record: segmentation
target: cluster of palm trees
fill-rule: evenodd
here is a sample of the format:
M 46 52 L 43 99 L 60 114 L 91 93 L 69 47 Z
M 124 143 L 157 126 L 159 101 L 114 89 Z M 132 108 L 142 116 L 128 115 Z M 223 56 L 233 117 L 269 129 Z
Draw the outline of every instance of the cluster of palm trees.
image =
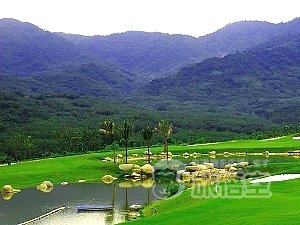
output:
M 125 156 L 126 164 L 128 161 L 128 150 L 130 138 L 133 132 L 133 123 L 126 119 L 117 127 L 111 119 L 108 118 L 103 121 L 103 128 L 99 130 L 101 133 L 107 137 L 109 142 L 112 146 L 113 152 L 113 156 L 114 164 L 116 160 L 115 141 L 119 138 L 124 141 L 125 145 Z M 151 142 L 154 132 L 158 132 L 163 136 L 164 142 L 163 141 L 164 147 L 164 151 L 166 154 L 168 161 L 168 141 L 173 131 L 173 124 L 166 120 L 161 120 L 156 128 L 152 128 L 149 126 L 145 127 L 141 132 L 142 137 L 147 147 L 148 155 L 148 163 L 150 163 L 150 152 Z

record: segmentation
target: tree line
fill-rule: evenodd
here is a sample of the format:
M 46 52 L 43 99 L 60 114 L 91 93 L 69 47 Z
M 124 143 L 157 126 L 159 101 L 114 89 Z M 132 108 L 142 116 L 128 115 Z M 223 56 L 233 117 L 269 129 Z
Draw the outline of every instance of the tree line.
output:
M 216 131 L 204 131 L 197 133 L 188 130 L 184 131 L 177 130 L 168 120 L 162 120 L 158 122 L 156 126 L 151 126 L 145 125 L 144 128 L 134 125 L 129 119 L 125 119 L 118 125 L 110 118 L 106 118 L 96 130 L 89 127 L 82 127 L 78 128 L 64 127 L 58 130 L 53 131 L 49 130 L 48 136 L 31 135 L 27 132 L 13 132 L 6 136 L 0 136 L 0 163 L 21 161 L 26 160 L 86 153 L 94 151 L 112 151 L 114 156 L 114 162 L 116 158 L 116 151 L 125 149 L 125 158 L 127 162 L 128 148 L 145 146 L 150 157 L 150 146 L 163 146 L 165 152 L 167 157 L 169 156 L 168 151 L 168 145 L 191 144 L 215 141 L 222 141 L 231 140 L 235 138 L 240 139 L 257 139 L 257 140 L 295 133 L 299 133 L 299 127 L 291 125 L 286 125 L 280 129 L 267 131 L 259 131 L 248 135 L 244 134 L 237 136 L 229 133 L 224 133 Z M 190 136 L 186 143 L 181 140 L 184 135 Z M 137 126 L 139 129 L 135 129 Z
M 116 150 L 122 146 L 125 150 L 125 158 L 127 164 L 128 152 L 129 147 L 135 146 L 131 143 L 134 139 L 133 135 L 138 133 L 134 131 L 134 125 L 129 119 L 124 119 L 121 124 L 117 126 L 115 122 L 110 118 L 106 118 L 102 124 L 102 128 L 96 131 L 92 131 L 88 129 L 78 129 L 76 130 L 68 128 L 55 132 L 54 137 L 50 137 L 49 139 L 41 139 L 35 138 L 29 135 L 19 134 L 15 134 L 6 139 L 0 147 L 0 163 L 26 160 L 49 157 L 53 157 L 74 154 L 80 154 L 100 150 L 100 149 L 109 151 L 112 147 L 114 162 L 116 162 Z M 163 138 L 164 151 L 168 153 L 168 142 L 171 136 L 173 129 L 173 124 L 166 120 L 161 120 L 156 127 L 146 126 L 139 134 L 143 141 L 143 144 L 147 146 L 148 150 L 148 155 L 150 155 L 150 148 L 155 132 L 161 134 Z

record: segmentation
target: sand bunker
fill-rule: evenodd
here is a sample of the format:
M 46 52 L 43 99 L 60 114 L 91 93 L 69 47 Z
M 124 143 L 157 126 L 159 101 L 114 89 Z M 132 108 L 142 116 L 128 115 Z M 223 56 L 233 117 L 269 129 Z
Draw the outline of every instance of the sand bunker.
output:
M 267 177 L 254 180 L 250 181 L 250 183 L 257 183 L 266 182 L 283 181 L 293 179 L 300 178 L 300 174 L 283 174 L 279 175 L 276 175 Z
M 281 139 L 285 137 L 286 136 L 281 136 L 283 137 L 278 137 L 265 139 L 259 141 L 271 141 Z

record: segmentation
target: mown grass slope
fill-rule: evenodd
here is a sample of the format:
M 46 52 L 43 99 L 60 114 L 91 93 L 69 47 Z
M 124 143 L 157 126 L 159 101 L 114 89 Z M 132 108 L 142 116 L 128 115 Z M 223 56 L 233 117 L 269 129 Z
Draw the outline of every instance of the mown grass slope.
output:
M 59 183 L 65 181 L 70 183 L 74 183 L 81 179 L 87 180 L 87 182 L 100 182 L 102 177 L 107 174 L 115 175 L 116 176 L 118 172 L 118 165 L 111 162 L 102 162 L 101 159 L 107 156 L 113 157 L 111 152 L 104 152 L 100 153 L 94 153 L 79 155 L 46 159 L 24 162 L 10 166 L 0 166 L 0 187 L 6 184 L 10 184 L 17 188 L 31 187 L 36 185 L 45 180 L 50 180 L 54 183 Z M 169 150 L 176 154 L 182 154 L 185 152 L 193 153 L 194 152 L 206 153 L 212 150 L 214 150 L 219 153 L 223 153 L 224 151 L 235 152 L 261 152 L 267 150 L 271 152 L 285 152 L 289 150 L 293 150 L 300 149 L 300 140 L 293 140 L 291 135 L 279 139 L 264 141 L 246 140 L 216 143 L 207 145 L 185 146 L 170 146 Z M 146 149 L 145 148 L 131 150 L 128 154 L 138 153 L 140 157 Z M 163 147 L 155 147 L 150 150 L 155 154 L 157 154 L 163 151 Z M 118 153 L 124 153 L 124 151 L 118 151 Z M 145 162 L 143 161 L 137 162 L 142 164 Z M 278 170 L 275 168 L 271 170 Z
M 300 183 L 299 179 L 280 182 L 272 182 L 269 187 L 271 197 L 263 198 L 258 197 L 248 198 L 220 198 L 195 198 L 195 189 L 187 190 L 177 197 L 168 199 L 164 201 L 158 201 L 145 208 L 143 212 L 145 217 L 137 221 L 129 222 L 129 224 L 139 225 L 148 224 L 179 224 L 216 224 L 214 225 L 228 224 L 297 224 L 300 218 L 299 211 L 300 191 L 299 187 Z M 236 184 L 228 184 L 226 188 L 233 189 L 242 190 L 243 183 Z M 269 183 L 258 185 L 258 189 L 267 190 Z M 276 168 L 279 170 L 283 167 L 290 167 L 287 165 L 279 164 Z M 300 163 L 293 163 L 298 170 L 300 173 Z M 224 183 L 220 186 L 224 187 Z
M 118 165 L 111 162 L 101 162 L 100 158 L 101 158 L 103 154 L 95 153 L 89 154 L 55 158 L 49 159 L 45 159 L 21 163 L 9 166 L 0 167 L 0 185 L 1 187 L 6 184 L 10 184 L 16 188 L 21 188 L 35 186 L 45 180 L 49 180 L 54 183 L 58 183 L 65 182 L 74 183 L 81 179 L 85 180 L 88 182 L 100 182 L 102 177 L 106 174 L 110 174 L 115 175 Z
M 204 153 L 214 150 L 218 153 L 223 153 L 224 151 L 237 152 L 262 152 L 267 150 L 271 152 L 283 152 L 300 149 L 300 140 L 293 139 L 293 135 L 287 135 L 289 136 L 280 137 L 272 139 L 260 140 L 236 140 L 225 142 L 221 142 L 202 144 L 187 146 L 171 146 L 169 150 L 175 153 L 179 153 L 183 151 L 187 151 L 189 153 L 193 153 L 194 151 Z

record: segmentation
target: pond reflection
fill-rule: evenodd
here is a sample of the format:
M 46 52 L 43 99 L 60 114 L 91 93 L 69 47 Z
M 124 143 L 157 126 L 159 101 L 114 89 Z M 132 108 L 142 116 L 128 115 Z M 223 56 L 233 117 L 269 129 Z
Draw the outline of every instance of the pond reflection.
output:
M 48 225 L 62 224 L 66 223 L 70 225 L 83 224 L 87 224 L 91 225 L 95 224 L 99 225 L 103 224 L 107 225 L 116 224 L 124 221 L 127 219 L 131 219 L 128 213 L 129 206 L 133 204 L 140 204 L 145 206 L 157 198 L 153 193 L 152 188 L 149 184 L 145 183 L 146 188 L 140 186 L 120 187 L 118 183 L 114 183 L 109 185 L 105 184 L 75 184 L 64 186 L 60 185 L 56 185 L 51 192 L 47 193 L 41 192 L 34 188 L 24 189 L 22 192 L 15 195 L 8 201 L 1 199 L 0 202 L 0 224 L 11 225 L 19 224 L 44 214 L 54 209 L 62 206 L 66 206 L 66 208 L 60 212 L 46 217 L 33 224 Z M 89 212 L 78 213 L 76 207 L 80 205 L 110 205 L 114 206 L 114 210 L 107 211 Z M 163 185 L 155 185 L 156 189 L 163 189 Z M 150 184 L 154 180 L 148 181 Z

